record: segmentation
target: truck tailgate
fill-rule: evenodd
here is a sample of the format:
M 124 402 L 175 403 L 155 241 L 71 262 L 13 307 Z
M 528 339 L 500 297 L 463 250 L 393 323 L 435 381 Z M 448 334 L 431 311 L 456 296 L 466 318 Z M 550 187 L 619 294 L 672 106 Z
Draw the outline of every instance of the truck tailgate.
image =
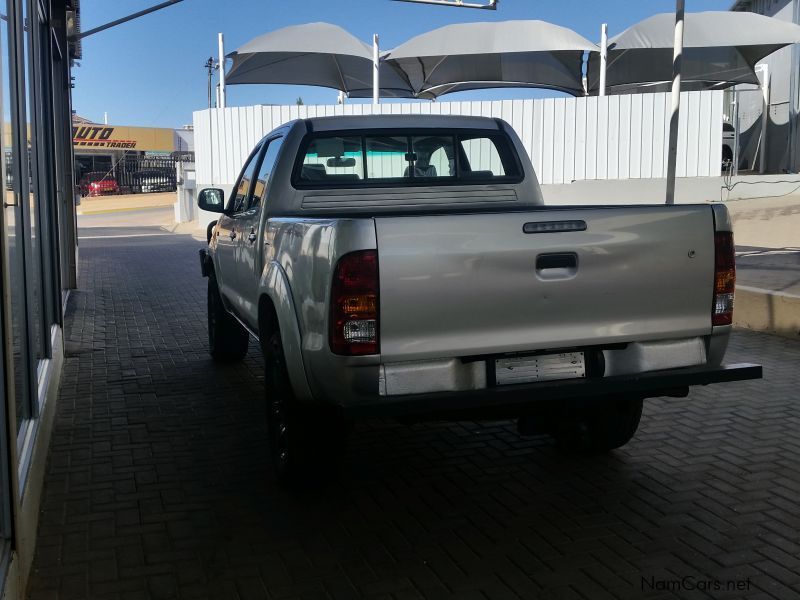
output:
M 517 212 L 375 218 L 379 258 L 380 296 L 380 342 L 382 359 L 386 362 L 442 357 L 457 357 L 705 335 L 710 334 L 714 271 L 714 222 L 710 205 L 628 206 L 533 210 Z M 556 226 L 567 231 L 546 232 Z

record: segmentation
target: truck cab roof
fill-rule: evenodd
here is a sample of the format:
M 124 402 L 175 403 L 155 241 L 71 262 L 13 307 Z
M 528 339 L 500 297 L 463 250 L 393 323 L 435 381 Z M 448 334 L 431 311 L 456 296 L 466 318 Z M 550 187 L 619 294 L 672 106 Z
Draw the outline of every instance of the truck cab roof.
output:
M 501 131 L 501 123 L 497 118 L 449 115 L 392 114 L 394 115 L 351 115 L 320 117 L 297 120 L 304 123 L 310 131 L 332 131 L 355 130 L 384 129 L 469 129 Z

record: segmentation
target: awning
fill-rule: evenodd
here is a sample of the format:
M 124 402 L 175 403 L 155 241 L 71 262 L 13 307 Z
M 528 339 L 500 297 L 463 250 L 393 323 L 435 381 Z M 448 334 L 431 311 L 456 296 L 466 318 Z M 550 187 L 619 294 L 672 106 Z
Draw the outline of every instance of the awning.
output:
M 501 87 L 534 87 L 554 89 L 577 95 L 583 95 L 581 71 L 583 52 L 588 51 L 598 52 L 598 47 L 570 29 L 537 20 L 456 24 L 440 28 L 418 36 L 388 52 L 384 60 L 401 77 L 405 79 L 417 98 L 434 98 L 450 92 Z
M 684 46 L 682 57 L 682 89 L 711 89 L 743 83 L 759 84 L 754 68 L 760 60 L 786 45 L 800 42 L 800 27 L 792 23 L 748 12 L 709 11 L 685 14 Z M 609 40 L 606 77 L 606 93 L 630 93 L 640 86 L 645 86 L 645 91 L 658 91 L 668 89 L 672 78 L 673 46 L 675 13 L 662 13 L 645 19 Z M 588 90 L 596 93 L 599 86 L 599 54 L 591 53 L 588 64 Z
M 371 47 L 338 26 L 321 22 L 288 27 L 264 34 L 248 42 L 228 56 L 234 63 L 226 75 L 226 84 L 285 84 L 319 86 L 340 90 L 351 96 L 372 96 L 373 51 Z M 380 77 L 382 97 L 410 97 L 411 92 L 403 78 L 390 68 L 382 67 Z

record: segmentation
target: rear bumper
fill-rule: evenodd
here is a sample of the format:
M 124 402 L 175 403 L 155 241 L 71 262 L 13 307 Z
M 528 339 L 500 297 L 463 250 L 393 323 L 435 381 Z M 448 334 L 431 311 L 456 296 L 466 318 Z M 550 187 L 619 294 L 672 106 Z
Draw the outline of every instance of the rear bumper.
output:
M 738 381 L 762 378 L 762 366 L 754 364 L 743 363 L 714 367 L 691 367 L 636 374 L 584 379 L 551 381 L 529 384 L 498 386 L 478 390 L 395 396 L 383 396 L 373 402 L 361 402 L 343 407 L 344 414 L 349 418 L 358 419 L 376 417 L 407 417 L 484 411 L 495 414 L 506 413 L 520 415 L 546 407 L 548 402 L 559 401 L 591 401 L 610 397 L 631 396 L 644 398 L 664 396 L 684 396 L 691 386 Z

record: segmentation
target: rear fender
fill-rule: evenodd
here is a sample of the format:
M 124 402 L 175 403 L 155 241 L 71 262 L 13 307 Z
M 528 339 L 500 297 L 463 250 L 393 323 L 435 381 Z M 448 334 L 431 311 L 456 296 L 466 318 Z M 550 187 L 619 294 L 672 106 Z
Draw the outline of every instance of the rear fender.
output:
M 301 335 L 290 287 L 284 271 L 277 262 L 273 261 L 265 267 L 259 286 L 259 298 L 265 295 L 271 299 L 276 311 L 288 373 L 296 399 L 302 401 L 312 401 L 312 396 L 306 375 L 302 354 Z

